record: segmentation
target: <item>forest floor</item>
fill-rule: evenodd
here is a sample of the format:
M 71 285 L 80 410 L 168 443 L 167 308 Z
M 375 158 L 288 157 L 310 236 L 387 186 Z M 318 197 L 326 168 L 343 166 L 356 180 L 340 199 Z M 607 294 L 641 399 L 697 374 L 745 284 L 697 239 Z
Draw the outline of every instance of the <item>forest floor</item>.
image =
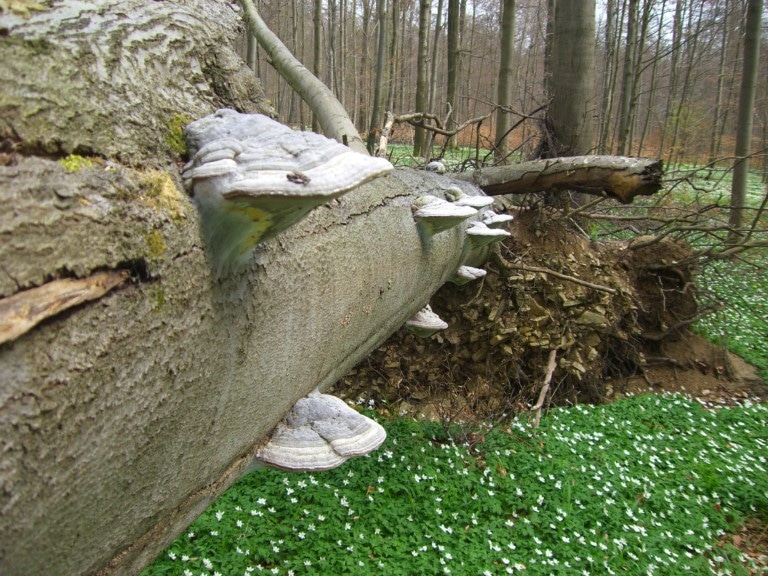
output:
M 730 405 L 747 401 L 768 401 L 768 388 L 756 369 L 737 356 L 695 334 L 690 326 L 699 313 L 696 296 L 695 268 L 687 247 L 669 239 L 653 241 L 646 237 L 600 244 L 565 226 L 544 209 L 520 211 L 510 229 L 513 235 L 490 258 L 485 279 L 462 286 L 447 284 L 431 300 L 432 309 L 450 325 L 448 329 L 424 340 L 402 328 L 337 384 L 335 393 L 351 402 L 373 408 L 385 414 L 436 420 L 446 424 L 497 421 L 514 417 L 535 418 L 532 408 L 539 400 L 552 352 L 556 358 L 544 406 L 608 402 L 643 393 L 679 393 L 696 399 L 706 406 Z M 768 523 L 757 515 L 747 519 L 739 531 L 722 536 L 768 570 Z

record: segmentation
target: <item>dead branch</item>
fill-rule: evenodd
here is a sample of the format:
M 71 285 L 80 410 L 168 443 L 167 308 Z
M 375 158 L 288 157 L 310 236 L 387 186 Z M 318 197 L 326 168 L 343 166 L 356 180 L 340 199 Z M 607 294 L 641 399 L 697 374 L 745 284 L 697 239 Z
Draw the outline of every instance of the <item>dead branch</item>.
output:
M 540 273 L 550 275 L 559 279 L 571 282 L 596 290 L 606 292 L 613 295 L 619 293 L 616 289 L 596 284 L 571 276 L 557 272 L 548 268 L 515 264 L 504 259 L 498 251 L 494 251 L 491 256 L 493 261 L 502 268 L 509 270 L 518 270 L 528 272 Z
M 0 300 L 0 344 L 14 340 L 27 332 L 44 320 L 85 302 L 99 298 L 114 288 L 124 283 L 129 275 L 125 270 L 101 272 L 82 279 L 61 279 L 49 282 L 41 286 L 22 291 Z
M 652 195 L 662 188 L 662 162 L 658 160 L 611 156 L 576 156 L 532 161 L 509 165 L 483 168 L 466 175 L 459 174 L 455 177 L 472 181 L 483 189 L 485 193 L 492 196 L 558 190 L 575 190 L 589 194 L 598 195 L 606 194 L 624 203 L 629 203 L 638 195 Z
M 537 402 L 532 408 L 535 413 L 534 428 L 538 428 L 540 423 L 541 413 L 545 399 L 550 387 L 551 381 L 556 365 L 556 359 L 557 349 L 550 350 L 544 378 Z

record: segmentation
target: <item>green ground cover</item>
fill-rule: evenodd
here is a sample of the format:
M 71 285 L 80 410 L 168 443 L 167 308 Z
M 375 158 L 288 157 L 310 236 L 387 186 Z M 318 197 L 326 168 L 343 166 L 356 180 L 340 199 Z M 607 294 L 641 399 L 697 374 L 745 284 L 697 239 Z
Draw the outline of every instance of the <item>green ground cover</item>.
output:
M 485 438 L 472 449 L 454 442 L 441 424 L 400 419 L 384 422 L 390 438 L 373 456 L 350 461 L 337 470 L 301 475 L 263 469 L 242 479 L 203 514 L 143 575 L 354 574 L 421 575 L 452 574 L 621 575 L 749 574 L 749 560 L 723 536 L 748 516 L 768 520 L 768 406 L 757 404 L 707 410 L 695 401 L 676 396 L 642 396 L 599 407 L 582 406 L 549 411 L 538 430 L 518 418 L 507 427 L 478 430 Z

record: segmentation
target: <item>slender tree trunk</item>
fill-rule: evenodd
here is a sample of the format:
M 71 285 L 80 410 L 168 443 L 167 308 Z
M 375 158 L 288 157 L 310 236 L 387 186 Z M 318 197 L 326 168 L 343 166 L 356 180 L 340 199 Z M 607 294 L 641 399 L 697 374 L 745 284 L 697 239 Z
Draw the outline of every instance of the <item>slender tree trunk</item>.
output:
M 498 82 L 497 100 L 496 105 L 511 107 L 513 96 L 515 36 L 514 32 L 515 24 L 515 0 L 501 0 L 501 7 L 502 17 L 500 47 L 500 66 Z M 495 152 L 497 162 L 504 163 L 509 152 L 509 132 L 511 123 L 509 111 L 499 108 L 496 113 L 496 147 Z
M 437 87 L 437 72 L 439 61 L 439 50 L 442 28 L 443 12 L 444 0 L 438 0 L 436 17 L 436 21 L 433 38 L 431 65 L 429 87 L 429 91 L 428 112 L 435 113 L 435 102 Z
M 648 102 L 645 117 L 638 144 L 637 155 L 642 156 L 646 138 L 650 129 L 651 118 L 653 117 L 655 104 L 657 83 L 658 79 L 657 75 L 659 63 L 661 59 L 660 51 L 663 34 L 663 26 L 666 9 L 666 0 L 663 0 L 660 11 L 656 42 L 655 43 L 654 56 L 651 73 L 650 85 L 648 91 Z
M 660 155 L 665 155 L 666 140 L 671 134 L 670 124 L 673 120 L 672 112 L 677 95 L 677 91 L 679 70 L 679 61 L 680 47 L 682 44 L 682 23 L 685 0 L 677 0 L 675 6 L 675 11 L 673 19 L 673 28 L 672 45 L 670 67 L 670 78 L 667 98 L 660 141 Z M 666 154 L 667 159 L 671 158 L 671 151 Z
M 387 43 L 386 20 L 386 0 L 377 0 L 377 13 L 378 39 L 376 68 L 374 86 L 374 98 L 371 113 L 371 118 L 367 141 L 367 148 L 370 154 L 374 152 L 377 134 L 377 130 L 380 124 L 382 102 L 384 95 L 384 78 L 385 58 Z
M 763 0 L 747 0 L 747 13 L 744 40 L 744 53 L 741 88 L 740 89 L 734 165 L 729 218 L 729 224 L 732 229 L 730 240 L 735 241 L 738 237 L 737 229 L 741 228 L 744 223 L 747 183 L 750 161 L 755 93 L 758 75 L 758 61 L 760 41 L 760 34 Z
M 729 43 L 730 21 L 730 0 L 725 0 L 724 12 L 722 20 L 721 39 L 721 46 L 719 58 L 717 87 L 715 94 L 714 114 L 710 144 L 708 163 L 714 163 L 719 154 L 720 146 L 720 139 L 723 110 L 722 111 L 723 94 L 725 86 L 727 48 Z
M 598 116 L 599 127 L 598 134 L 598 150 L 602 153 L 608 152 L 608 138 L 611 130 L 612 118 L 612 111 L 616 82 L 616 57 L 619 33 L 621 27 L 617 25 L 616 0 L 608 0 L 606 4 L 606 27 L 603 72 L 603 81 L 601 97 L 601 112 Z
M 618 151 L 620 155 L 626 155 L 629 147 L 629 142 L 631 106 L 633 92 L 635 49 L 637 41 L 637 28 L 638 0 L 629 0 L 627 14 L 627 31 L 623 63 L 623 71 L 621 87 L 621 98 L 619 114 L 618 141 Z
M 431 0 L 420 0 L 419 5 L 419 20 L 418 43 L 417 70 L 415 112 L 427 112 L 427 101 L 428 95 L 427 78 L 428 56 L 428 32 L 429 22 L 431 15 Z M 413 155 L 418 158 L 424 153 L 426 140 L 426 130 L 418 126 L 415 131 Z
M 313 0 L 313 42 L 314 46 L 313 63 L 313 73 L 317 78 L 321 78 L 322 68 L 322 0 Z M 319 133 L 321 129 L 320 121 L 316 113 L 313 110 L 312 130 Z
M 460 0 L 448 0 L 447 29 L 447 79 L 446 100 L 454 114 L 456 110 L 456 100 L 460 51 Z M 448 128 L 454 123 L 450 121 Z

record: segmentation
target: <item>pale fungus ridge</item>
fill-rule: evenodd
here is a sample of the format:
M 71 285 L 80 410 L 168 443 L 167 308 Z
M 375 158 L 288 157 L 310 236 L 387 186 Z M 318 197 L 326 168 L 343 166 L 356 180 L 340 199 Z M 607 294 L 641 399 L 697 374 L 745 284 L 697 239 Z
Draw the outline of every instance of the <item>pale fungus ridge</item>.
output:
M 500 228 L 515 219 L 513 216 L 508 214 L 498 214 L 492 210 L 488 210 L 482 214 L 482 222 L 486 224 L 490 228 Z
M 486 270 L 469 266 L 463 265 L 457 269 L 456 274 L 448 281 L 457 285 L 463 285 L 486 276 L 487 272 Z
M 222 109 L 211 115 L 191 123 L 184 129 L 191 156 L 182 174 L 185 187 L 192 192 L 202 217 L 203 227 L 210 247 L 216 257 L 218 272 L 246 259 L 256 244 L 268 240 L 303 218 L 310 210 L 392 170 L 392 165 L 385 159 L 360 154 L 335 141 L 314 133 L 295 131 L 263 115 L 241 114 L 231 109 Z
M 356 411 L 339 398 L 315 391 L 297 402 L 286 417 L 277 425 L 269 441 L 257 452 L 255 459 L 259 464 L 290 471 L 322 471 L 337 467 L 352 457 L 368 454 L 380 446 L 386 438 L 386 432 L 381 425 Z
M 459 188 L 453 185 L 444 192 L 447 200 L 453 203 L 457 206 L 468 206 L 479 210 L 487 207 L 494 203 L 494 199 L 492 196 L 478 195 L 469 195 L 465 193 Z
M 467 240 L 473 248 L 480 248 L 512 235 L 508 231 L 495 228 L 488 227 L 484 222 L 471 222 L 466 231 L 467 236 Z
M 405 328 L 417 336 L 423 338 L 428 338 L 437 332 L 448 328 L 448 324 L 440 318 L 437 314 L 432 311 L 431 307 L 428 305 L 420 310 L 405 323 Z
M 468 218 L 477 214 L 476 210 L 468 206 L 459 206 L 434 196 L 430 195 L 424 195 L 416 199 L 412 205 L 415 220 L 423 224 L 431 234 L 436 234 L 442 231 L 447 230 L 461 223 Z

